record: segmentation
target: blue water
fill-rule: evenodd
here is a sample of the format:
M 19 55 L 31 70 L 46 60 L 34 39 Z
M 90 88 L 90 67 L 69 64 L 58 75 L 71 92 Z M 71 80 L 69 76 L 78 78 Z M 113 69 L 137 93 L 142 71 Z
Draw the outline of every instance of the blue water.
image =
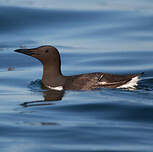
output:
M 0 106 L 0 150 L 3 152 L 101 152 L 153 152 L 153 50 L 153 1 L 149 0 L 130 0 L 126 2 L 120 0 L 114 1 L 112 0 L 108 1 L 104 0 L 84 1 L 80 0 L 76 1 L 65 0 L 58 2 L 54 0 L 46 0 L 42 1 L 26 0 L 20 1 L 2 0 L 0 3 Z M 41 46 L 42 45 L 52 45 L 58 48 L 61 55 L 62 65 L 62 71 L 64 75 L 68 75 L 92 72 L 105 72 L 123 74 L 130 73 L 145 72 L 135 91 L 115 89 L 101 89 L 93 91 L 72 91 L 58 92 L 49 90 L 45 90 L 41 87 L 42 65 L 35 59 L 24 55 L 15 53 L 14 50 L 23 47 L 28 48 Z

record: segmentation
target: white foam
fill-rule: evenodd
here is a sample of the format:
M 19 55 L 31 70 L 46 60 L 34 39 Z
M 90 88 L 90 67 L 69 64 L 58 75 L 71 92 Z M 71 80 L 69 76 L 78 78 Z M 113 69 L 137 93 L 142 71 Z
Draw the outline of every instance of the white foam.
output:
M 48 88 L 53 90 L 62 91 L 63 90 L 63 86 L 59 86 L 55 87 L 47 86 Z
M 140 76 L 135 76 L 137 77 L 133 77 L 130 81 L 125 84 L 118 87 L 116 88 L 122 88 L 127 89 L 125 88 L 129 89 L 127 88 L 136 89 L 134 88 L 138 85 L 139 77 Z

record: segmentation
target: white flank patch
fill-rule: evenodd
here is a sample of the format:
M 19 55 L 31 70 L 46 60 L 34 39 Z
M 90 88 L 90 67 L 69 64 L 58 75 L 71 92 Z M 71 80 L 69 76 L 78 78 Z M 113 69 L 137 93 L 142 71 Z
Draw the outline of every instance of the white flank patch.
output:
M 139 76 L 135 76 L 137 77 L 132 78 L 130 81 L 125 84 L 118 87 L 116 88 L 124 88 L 127 89 L 125 88 L 129 89 L 127 88 L 135 89 L 135 87 L 139 84 L 137 84 L 139 80 Z
M 63 86 L 54 87 L 48 86 L 47 85 L 48 88 L 53 90 L 62 91 L 63 90 Z

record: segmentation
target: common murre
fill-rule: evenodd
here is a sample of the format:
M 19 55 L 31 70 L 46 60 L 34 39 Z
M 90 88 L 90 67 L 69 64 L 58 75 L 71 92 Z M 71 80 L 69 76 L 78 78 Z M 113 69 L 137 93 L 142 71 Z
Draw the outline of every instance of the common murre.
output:
M 113 74 L 98 72 L 83 74 L 68 76 L 64 76 L 61 71 L 61 64 L 60 55 L 58 51 L 55 47 L 47 45 L 43 46 L 41 46 L 37 48 L 27 49 L 18 49 L 14 51 L 17 52 L 25 54 L 33 57 L 39 60 L 43 65 L 43 71 L 42 82 L 47 88 L 55 90 L 91 90 L 103 87 L 108 88 L 135 88 L 139 79 L 139 77 L 144 73 L 132 74 L 127 74 L 123 75 Z

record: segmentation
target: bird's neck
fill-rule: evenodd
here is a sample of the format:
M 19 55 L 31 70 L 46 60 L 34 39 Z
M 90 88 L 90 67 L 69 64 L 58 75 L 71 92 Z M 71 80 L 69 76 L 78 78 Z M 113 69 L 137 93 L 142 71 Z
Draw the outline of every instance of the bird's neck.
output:
M 64 81 L 63 78 L 63 74 L 62 76 L 60 65 L 58 66 L 47 65 L 43 65 L 43 71 L 42 82 L 47 88 L 47 86 L 54 87 L 60 86 L 63 85 Z

